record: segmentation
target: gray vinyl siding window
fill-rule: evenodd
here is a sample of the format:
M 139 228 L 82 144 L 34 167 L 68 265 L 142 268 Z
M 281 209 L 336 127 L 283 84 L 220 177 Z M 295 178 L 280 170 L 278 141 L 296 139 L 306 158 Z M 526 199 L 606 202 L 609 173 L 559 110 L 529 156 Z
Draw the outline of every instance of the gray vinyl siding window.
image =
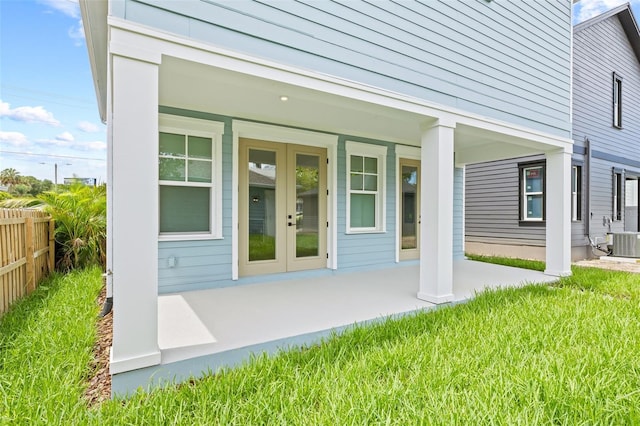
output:
M 617 128 L 622 128 L 622 79 L 619 75 L 614 72 L 613 75 L 613 126 Z
M 621 171 L 614 169 L 613 174 L 613 210 L 612 219 L 615 221 L 622 221 L 623 197 L 622 193 L 623 189 L 623 175 Z
M 582 187 L 582 167 L 578 165 L 574 165 L 572 168 L 571 197 L 571 207 L 572 221 L 578 221 L 582 220 L 582 193 L 581 189 Z
M 524 221 L 540 222 L 544 220 L 544 216 L 545 208 L 544 204 L 545 194 L 545 183 L 544 181 L 545 169 L 543 164 L 520 166 L 521 194 L 521 220 Z

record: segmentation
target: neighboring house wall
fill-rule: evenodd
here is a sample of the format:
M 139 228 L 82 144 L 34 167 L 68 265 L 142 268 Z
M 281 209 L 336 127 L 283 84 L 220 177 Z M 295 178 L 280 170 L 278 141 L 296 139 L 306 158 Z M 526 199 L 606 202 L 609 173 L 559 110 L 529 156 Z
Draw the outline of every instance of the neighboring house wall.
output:
M 574 259 L 592 255 L 588 245 L 588 236 L 603 238 L 607 232 L 621 232 L 627 230 L 637 230 L 637 207 L 627 207 L 625 218 L 624 178 L 640 176 L 640 107 L 635 100 L 640 99 L 640 65 L 635 51 L 618 15 L 614 14 L 603 19 L 578 25 L 574 32 L 573 124 L 574 153 L 573 164 L 581 168 L 581 219 L 572 223 L 572 242 Z M 539 247 L 545 246 L 545 227 L 520 221 L 520 201 L 521 191 L 518 164 L 544 159 L 540 156 L 520 158 L 468 165 L 466 169 L 466 239 L 469 251 L 479 253 L 505 253 L 519 246 L 527 246 L 517 253 L 540 258 L 545 254 Z M 613 73 L 622 77 L 622 128 L 613 127 Z M 622 175 L 622 214 L 620 220 L 615 220 L 613 213 L 614 169 Z M 621 12 L 626 19 L 632 15 L 621 6 Z
M 465 172 L 465 238 L 467 250 L 471 253 L 509 255 L 544 259 L 544 248 L 546 240 L 544 223 L 526 222 L 521 219 L 521 200 L 519 164 L 544 164 L 544 156 L 531 156 L 483 163 L 467 165 Z M 571 231 L 572 257 L 576 259 L 585 258 L 587 240 L 584 232 L 586 219 L 585 213 L 585 196 L 580 199 L 581 220 L 572 221 Z M 573 155 L 573 164 L 582 166 L 581 195 L 586 193 L 586 181 L 582 155 Z
M 454 259 L 459 259 L 464 258 L 464 196 L 465 174 L 465 168 L 455 168 L 454 173 L 454 200 L 453 243 L 453 253 Z
M 617 16 L 612 16 L 606 19 L 584 28 L 577 27 L 574 37 L 574 130 L 575 150 L 584 145 L 585 138 L 589 140 L 591 148 L 591 211 L 590 234 L 594 236 L 602 236 L 607 232 L 621 232 L 625 230 L 625 221 L 630 222 L 632 218 L 624 217 L 624 210 L 620 221 L 612 220 L 610 229 L 603 218 L 613 218 L 613 168 L 618 169 L 628 176 L 640 174 L 640 105 L 637 101 L 640 97 L 640 65 L 629 38 Z M 623 78 L 622 95 L 622 128 L 613 127 L 612 107 L 613 72 Z
M 570 82 L 565 70 L 569 65 L 569 20 L 571 4 L 567 1 L 530 3 L 526 2 L 448 1 L 385 3 L 350 2 L 276 2 L 242 1 L 217 4 L 208 1 L 172 2 L 156 0 L 127 0 L 112 3 L 111 15 L 241 52 L 351 80 L 554 134 L 566 137 L 570 136 L 568 105 Z

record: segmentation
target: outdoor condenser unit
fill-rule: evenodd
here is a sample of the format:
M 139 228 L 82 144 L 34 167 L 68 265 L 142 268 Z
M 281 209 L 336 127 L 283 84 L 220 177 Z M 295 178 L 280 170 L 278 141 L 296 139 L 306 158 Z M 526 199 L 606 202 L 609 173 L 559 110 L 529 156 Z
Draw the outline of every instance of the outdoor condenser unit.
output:
M 613 256 L 628 257 L 640 257 L 640 233 L 632 232 L 626 232 L 622 233 L 613 233 Z

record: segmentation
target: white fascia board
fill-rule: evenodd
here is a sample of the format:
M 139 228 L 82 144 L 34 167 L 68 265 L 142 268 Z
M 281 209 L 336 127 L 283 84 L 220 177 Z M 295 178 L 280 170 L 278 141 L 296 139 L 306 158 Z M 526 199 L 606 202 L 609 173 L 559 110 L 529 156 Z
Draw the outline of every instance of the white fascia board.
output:
M 552 134 L 456 109 L 413 97 L 352 81 L 251 56 L 172 34 L 110 16 L 109 23 L 111 30 L 111 43 L 120 48 L 127 46 L 136 46 L 142 51 L 149 51 L 244 74 L 272 80 L 387 107 L 425 116 L 425 123 L 431 122 L 434 118 L 444 123 L 452 122 L 492 131 L 518 138 L 522 138 L 557 147 L 574 144 L 571 138 Z
M 96 46 L 106 46 L 108 36 L 106 26 L 94 21 L 93 16 L 99 21 L 104 16 L 106 21 L 105 8 L 103 3 L 86 0 L 80 0 L 79 3 L 88 55 L 90 66 L 92 71 L 92 75 L 99 113 L 102 122 L 106 124 L 107 120 L 106 106 L 107 104 L 107 62 L 98 61 L 99 56 L 96 51 Z

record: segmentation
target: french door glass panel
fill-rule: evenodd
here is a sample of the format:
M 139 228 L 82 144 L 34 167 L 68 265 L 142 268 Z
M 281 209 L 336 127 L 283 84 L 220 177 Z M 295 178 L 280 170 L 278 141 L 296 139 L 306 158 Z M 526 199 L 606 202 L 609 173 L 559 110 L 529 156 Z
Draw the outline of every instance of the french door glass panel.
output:
M 301 258 L 314 256 L 318 256 L 319 252 L 319 219 L 320 215 L 319 190 L 319 157 L 315 155 L 296 154 L 296 180 L 295 184 L 296 192 L 296 218 L 295 222 L 296 230 L 296 236 L 295 240 L 296 248 L 296 258 Z
M 277 227 L 276 214 L 276 177 L 277 172 L 276 159 L 276 153 L 272 151 L 253 149 L 249 149 L 248 172 L 249 170 L 248 231 L 249 261 L 273 260 L 277 257 L 276 236 Z
M 419 210 L 417 189 L 418 179 L 418 169 L 416 166 L 402 165 L 402 213 L 402 249 L 417 249 L 417 237 Z

